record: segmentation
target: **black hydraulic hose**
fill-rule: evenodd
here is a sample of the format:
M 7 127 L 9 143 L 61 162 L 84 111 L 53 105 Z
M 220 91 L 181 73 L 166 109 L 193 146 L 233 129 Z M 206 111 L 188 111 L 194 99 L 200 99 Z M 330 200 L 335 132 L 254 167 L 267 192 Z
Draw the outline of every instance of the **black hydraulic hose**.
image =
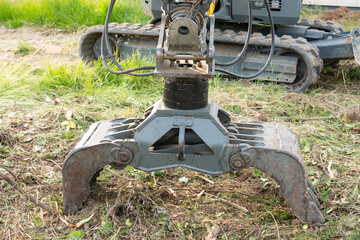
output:
M 171 14 L 170 7 L 171 0 L 168 0 L 167 6 L 167 10 L 168 16 L 170 21 L 172 21 L 172 18 Z
M 255 78 L 256 77 L 263 73 L 269 65 L 271 61 L 274 52 L 275 46 L 275 30 L 271 13 L 270 7 L 268 1 L 269 0 L 264 0 L 270 23 L 271 27 L 271 33 L 272 41 L 271 48 L 267 61 L 261 70 L 260 70 L 256 73 L 248 76 L 244 76 L 236 74 L 227 70 L 222 69 L 218 68 L 215 68 L 215 72 L 216 71 L 228 74 L 228 75 L 240 78 L 247 79 Z
M 139 67 L 126 70 L 119 64 L 112 53 L 112 50 L 110 45 L 108 31 L 109 19 L 116 1 L 117 0 L 110 0 L 110 2 L 107 14 L 103 32 L 101 42 L 101 54 L 102 60 L 104 65 L 108 71 L 114 74 L 128 74 L 134 76 L 149 76 L 154 75 L 154 72 L 146 73 L 132 73 L 135 71 L 154 69 L 156 68 L 155 66 L 151 66 Z M 106 60 L 109 59 L 104 57 L 104 45 L 106 45 L 108 52 L 110 55 L 112 62 L 122 71 L 117 71 L 110 68 Z
M 250 40 L 252 32 L 252 5 L 251 0 L 248 0 L 248 10 L 249 16 L 248 29 L 247 38 L 245 42 L 245 44 L 241 52 L 236 58 L 231 61 L 226 63 L 216 62 L 215 61 L 215 65 L 220 66 L 229 66 L 234 64 L 238 62 L 245 54 L 247 50 Z
M 200 2 L 197 3 L 197 8 L 195 13 L 192 19 L 194 22 L 199 12 L 200 8 Z

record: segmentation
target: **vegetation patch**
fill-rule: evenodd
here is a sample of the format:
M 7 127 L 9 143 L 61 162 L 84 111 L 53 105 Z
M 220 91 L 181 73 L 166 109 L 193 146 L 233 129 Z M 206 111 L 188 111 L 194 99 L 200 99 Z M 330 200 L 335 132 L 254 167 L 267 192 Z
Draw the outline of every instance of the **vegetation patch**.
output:
M 69 30 L 73 30 L 81 27 L 99 25 L 104 24 L 109 1 L 105 0 L 94 1 L 80 0 L 19 0 L 15 1 L 11 0 L 0 0 L 0 23 L 1 23 L 8 27 L 17 28 L 24 25 L 37 26 L 49 26 Z M 125 0 L 119 0 L 115 6 L 113 12 L 110 22 L 117 22 L 121 23 L 125 22 L 134 23 L 141 23 L 145 24 L 150 18 L 144 14 L 140 6 L 140 0 L 129 1 Z
M 354 10 L 352 11 L 345 7 L 340 7 L 333 10 L 328 10 L 321 6 L 313 6 L 311 7 L 307 6 L 303 6 L 302 10 L 301 17 L 306 18 L 313 19 L 311 20 L 317 19 L 321 19 L 325 21 L 333 21 L 342 25 L 349 31 L 355 27 L 359 27 L 359 21 L 360 15 L 359 11 Z
M 54 238 L 91 238 L 96 236 L 102 238 L 128 237 L 158 239 L 184 239 L 190 236 L 194 239 L 204 239 L 211 229 L 221 229 L 218 239 L 250 238 L 255 239 L 274 238 L 278 228 L 281 238 L 302 239 L 326 239 L 336 236 L 340 238 L 356 238 L 360 224 L 355 218 L 359 208 L 359 190 L 358 177 L 360 136 L 358 130 L 360 126 L 359 121 L 348 121 L 343 112 L 360 104 L 360 98 L 356 91 L 360 86 L 358 80 L 347 77 L 346 90 L 342 76 L 336 73 L 343 70 L 335 68 L 306 94 L 288 93 L 276 84 L 251 83 L 225 80 L 218 77 L 210 82 L 210 97 L 226 108 L 232 115 L 233 120 L 263 120 L 280 122 L 290 127 L 298 135 L 308 175 L 318 191 L 322 211 L 328 223 L 321 226 L 302 225 L 279 195 L 279 186 L 270 178 L 259 171 L 250 169 L 218 176 L 212 176 L 183 169 L 176 169 L 147 173 L 129 167 L 121 171 L 107 167 L 101 173 L 81 211 L 74 216 L 67 217 L 65 222 L 44 212 L 38 207 L 28 202 L 4 182 L 0 182 L 0 190 L 3 197 L 0 201 L 2 223 L 0 227 L 0 234 L 5 236 L 12 229 L 19 225 L 26 229 L 26 233 L 35 238 L 50 236 Z M 80 62 L 74 65 L 63 64 L 38 67 L 35 74 L 32 66 L 3 63 L 7 72 L 0 80 L 1 85 L 9 79 L 13 79 L 6 89 L 0 88 L 0 118 L 2 130 L 0 163 L 15 173 L 19 184 L 29 194 L 39 192 L 38 199 L 62 213 L 61 178 L 61 167 L 66 155 L 93 122 L 120 117 L 143 116 L 145 109 L 161 98 L 161 79 L 110 75 L 99 61 L 90 66 Z M 152 60 L 140 59 L 135 55 L 123 64 L 131 67 L 153 64 Z M 226 205 L 226 201 L 247 209 L 246 213 L 231 205 Z M 14 237 L 23 238 L 25 233 L 11 231 Z M 73 226 L 89 218 L 94 215 L 79 228 Z M 120 203 L 108 214 L 118 197 Z
M 350 61 L 343 61 L 335 67 L 328 67 L 323 71 L 320 81 L 303 94 L 285 92 L 281 86 L 272 83 L 266 84 L 260 82 L 230 81 L 219 76 L 210 82 L 210 97 L 231 113 L 233 121 L 245 120 L 254 121 L 275 121 L 286 125 L 297 135 L 308 176 L 318 192 L 320 209 L 326 220 L 325 224 L 316 226 L 301 223 L 280 196 L 278 184 L 259 170 L 251 169 L 220 175 L 210 175 L 183 169 L 172 169 L 147 173 L 128 167 L 120 171 L 107 166 L 93 184 L 91 193 L 81 210 L 73 216 L 63 216 L 62 181 L 61 169 L 63 161 L 93 122 L 124 117 L 142 117 L 145 110 L 161 98 L 162 86 L 161 79 L 152 77 L 136 77 L 125 75 L 111 75 L 100 62 L 94 62 L 92 66 L 86 65 L 77 58 L 72 62 L 62 61 L 63 55 L 47 55 L 54 60 L 45 65 L 34 65 L 31 61 L 34 54 L 13 61 L 0 60 L 0 173 L 14 180 L 22 191 L 50 207 L 57 213 L 52 215 L 42 209 L 5 181 L 0 180 L 0 239 L 95 239 L 205 239 L 212 232 L 217 232 L 217 239 L 359 239 L 360 186 L 359 182 L 360 150 L 360 123 L 357 112 L 360 104 L 359 68 Z M 1 1 L 1 13 L 10 16 L 2 23 L 43 24 L 69 29 L 85 25 L 83 22 L 75 23 L 81 16 L 74 16 L 74 21 L 59 16 L 45 15 L 41 23 L 36 16 L 33 21 L 27 20 L 19 14 L 19 21 L 12 17 L 11 12 L 20 7 L 19 2 L 30 4 L 56 4 L 56 0 L 50 1 L 31 1 L 20 0 L 10 5 L 6 5 L 9 1 Z M 152 59 L 141 58 L 137 53 L 122 63 L 125 68 L 155 64 Z M 92 7 L 103 1 L 96 1 L 59 1 L 59 4 L 87 4 Z M 128 1 L 121 1 L 123 6 L 140 7 Z M 65 16 L 70 17 L 66 6 L 61 5 Z M 84 6 L 84 15 L 93 13 Z M 15 6 L 12 10 L 6 10 L 6 6 Z M 55 25 L 55 18 L 63 21 Z M 119 16 L 127 17 L 123 11 Z
M 25 56 L 30 54 L 34 52 L 35 52 L 36 49 L 27 43 L 22 42 L 21 41 L 18 45 L 17 49 L 13 52 L 16 54 L 20 56 Z

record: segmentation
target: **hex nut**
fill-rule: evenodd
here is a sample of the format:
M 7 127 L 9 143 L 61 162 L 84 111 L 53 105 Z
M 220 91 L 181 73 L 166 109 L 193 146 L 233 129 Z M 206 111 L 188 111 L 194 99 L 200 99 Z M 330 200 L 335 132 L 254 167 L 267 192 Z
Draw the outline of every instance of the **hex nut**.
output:
M 122 162 L 126 162 L 130 160 L 130 157 L 128 153 L 126 152 L 119 152 L 118 155 L 120 161 Z
M 243 161 L 239 159 L 236 159 L 232 161 L 232 165 L 236 168 L 240 168 L 244 166 L 245 165 Z
M 247 153 L 240 153 L 242 152 L 235 154 L 230 157 L 230 165 L 233 169 L 238 170 L 239 170 L 245 167 L 250 163 L 251 159 L 250 155 Z
M 246 165 L 250 163 L 251 162 L 251 158 L 250 154 L 246 153 L 242 153 L 241 156 L 242 159 Z
M 131 161 L 132 156 L 131 155 L 131 151 L 130 153 L 127 149 L 116 147 L 114 147 L 111 151 L 112 158 L 114 159 L 114 162 L 119 163 L 125 164 L 126 163 L 130 161 Z

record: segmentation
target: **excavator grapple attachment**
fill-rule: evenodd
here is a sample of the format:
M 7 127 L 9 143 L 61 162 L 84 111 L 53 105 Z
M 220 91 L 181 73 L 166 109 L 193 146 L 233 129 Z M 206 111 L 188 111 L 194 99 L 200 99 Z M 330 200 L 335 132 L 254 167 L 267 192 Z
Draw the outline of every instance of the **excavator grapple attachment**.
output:
M 253 167 L 267 174 L 280 184 L 280 194 L 302 222 L 309 223 L 323 223 L 324 219 L 318 208 L 314 189 L 306 174 L 295 135 L 284 125 L 276 123 L 248 122 L 231 123 L 228 113 L 218 105 L 213 102 L 204 108 L 195 110 L 185 110 L 180 114 L 174 116 L 174 110 L 168 108 L 160 101 L 151 108 L 151 112 L 146 119 L 119 119 L 94 123 L 63 164 L 64 211 L 67 214 L 73 214 L 79 209 L 90 192 L 89 183 L 96 178 L 100 171 L 108 164 L 121 169 L 127 166 L 146 171 L 154 171 L 167 168 L 182 167 L 211 174 L 219 174 L 231 171 L 239 171 L 245 168 Z
M 111 53 L 112 46 L 109 35 L 109 19 L 116 0 L 111 0 L 101 40 L 102 59 L 106 68 L 113 74 L 130 74 L 136 76 L 158 76 L 163 78 L 163 98 L 145 112 L 145 118 L 124 118 L 94 123 L 75 148 L 67 157 L 62 167 L 64 214 L 73 214 L 80 209 L 90 192 L 90 183 L 96 179 L 102 169 L 108 164 L 121 170 L 127 166 L 149 172 L 164 169 L 181 167 L 209 174 L 221 174 L 250 167 L 258 169 L 273 178 L 280 186 L 280 194 L 302 222 L 311 224 L 324 223 L 325 219 L 318 208 L 319 204 L 315 196 L 315 190 L 306 174 L 296 137 L 287 127 L 278 123 L 250 122 L 231 122 L 230 114 L 214 102 L 208 100 L 209 79 L 215 78 L 215 71 L 229 71 L 219 69 L 214 66 L 230 67 L 237 63 L 242 64 L 240 60 L 244 57 L 250 42 L 253 50 L 263 46 L 270 50 L 267 57 L 253 56 L 263 59 L 261 64 L 251 72 L 244 70 L 244 66 L 240 68 L 246 75 L 231 74 L 246 79 L 259 78 L 269 66 L 272 59 L 290 65 L 283 69 L 276 61 L 274 65 L 279 73 L 287 72 L 286 81 L 290 81 L 291 72 L 298 68 L 304 70 L 301 75 L 293 78 L 301 88 L 314 79 L 321 68 L 321 64 L 317 64 L 318 50 L 307 45 L 305 40 L 299 39 L 294 42 L 289 37 L 275 38 L 275 25 L 271 22 L 271 35 L 267 38 L 262 35 L 254 40 L 250 41 L 251 29 L 249 28 L 247 37 L 238 35 L 240 39 L 230 31 L 220 35 L 215 30 L 215 17 L 209 7 L 217 1 L 207 0 L 192 1 L 186 0 L 162 1 L 163 13 L 159 30 L 133 25 L 132 31 L 139 31 L 151 38 L 158 36 L 158 43 L 156 47 L 156 65 L 125 70 Z M 214 41 L 222 38 L 224 43 L 230 43 L 234 38 L 244 43 L 244 47 L 235 59 L 225 59 L 231 62 L 216 62 Z M 128 29 L 124 26 L 116 30 L 119 36 L 128 36 Z M 120 71 L 111 69 L 106 61 L 110 58 Z M 268 15 L 271 20 L 271 11 L 268 0 L 264 0 Z M 127 38 L 126 42 L 139 42 L 139 39 Z M 149 72 L 134 73 L 140 70 L 150 70 L 155 69 L 153 73 Z M 315 64 L 304 66 L 302 59 Z M 249 0 L 249 18 L 251 19 L 251 1 Z M 277 58 L 283 53 L 287 60 Z M 287 50 L 275 53 L 279 48 Z M 307 51 L 313 55 L 301 55 Z M 246 61 L 257 61 L 252 58 Z M 302 57 L 296 57 L 298 52 Z M 305 76 L 307 80 L 303 82 Z

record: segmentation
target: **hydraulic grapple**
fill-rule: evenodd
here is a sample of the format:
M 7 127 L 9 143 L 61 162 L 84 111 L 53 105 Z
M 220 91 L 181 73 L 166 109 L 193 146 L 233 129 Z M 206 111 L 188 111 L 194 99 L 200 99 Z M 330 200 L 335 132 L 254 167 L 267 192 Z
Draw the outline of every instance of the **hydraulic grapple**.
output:
M 251 167 L 258 169 L 267 174 L 280 184 L 280 194 L 302 222 L 311 223 L 324 223 L 324 218 L 318 208 L 319 204 L 315 196 L 316 191 L 307 177 L 296 137 L 286 126 L 276 123 L 252 122 L 232 122 L 229 113 L 214 102 L 208 100 L 208 80 L 214 77 L 216 65 L 229 66 L 237 63 L 245 54 L 250 34 L 245 39 L 245 48 L 235 59 L 221 63 L 215 61 L 214 32 L 215 18 L 213 14 L 215 3 L 209 0 L 194 0 L 161 1 L 163 10 L 156 49 L 156 67 L 143 67 L 127 70 L 123 69 L 113 56 L 108 34 L 108 21 L 115 1 L 111 0 L 101 44 L 104 64 L 108 67 L 107 62 L 109 58 L 119 67 L 121 71 L 109 70 L 116 74 L 130 74 L 142 76 L 153 75 L 163 77 L 163 98 L 145 112 L 145 118 L 124 118 L 94 123 L 66 159 L 63 165 L 63 198 L 65 214 L 72 214 L 79 210 L 90 192 L 89 183 L 96 178 L 101 170 L 108 164 L 120 169 L 130 166 L 143 171 L 153 171 L 170 168 L 181 167 L 210 174 L 219 174 Z M 261 70 L 242 77 L 249 78 L 261 75 L 269 65 L 276 46 L 276 41 L 269 3 L 265 0 L 272 35 L 266 40 L 270 50 Z M 156 69 L 153 73 L 133 73 L 137 70 Z M 251 11 L 251 0 L 248 7 Z

